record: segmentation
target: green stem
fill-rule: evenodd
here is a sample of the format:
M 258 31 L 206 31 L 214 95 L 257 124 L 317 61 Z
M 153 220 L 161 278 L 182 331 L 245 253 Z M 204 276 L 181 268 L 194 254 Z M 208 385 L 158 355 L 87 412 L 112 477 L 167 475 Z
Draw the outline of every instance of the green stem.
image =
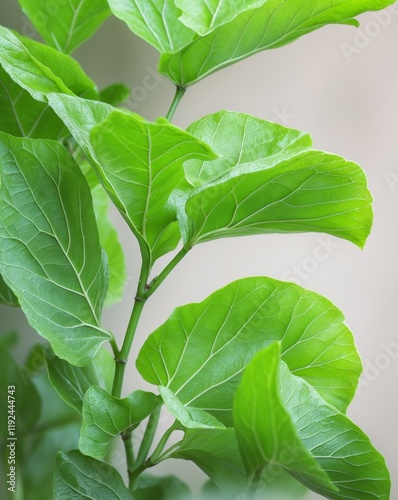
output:
M 132 480 L 132 474 L 134 466 L 134 454 L 132 438 L 132 434 L 133 433 L 129 432 L 125 434 L 122 434 L 122 438 L 125 449 L 126 458 L 127 464 L 127 468 L 129 479 L 129 487 L 131 490 L 134 486 L 134 482 Z
M 158 425 L 161 410 L 161 406 L 153 412 L 149 418 L 145 433 L 138 452 L 136 461 L 134 469 L 138 469 L 143 464 L 147 457 L 153 442 Z
M 179 425 L 179 421 L 174 421 L 174 422 L 171 426 L 165 433 L 160 440 L 152 455 L 149 459 L 150 463 L 154 465 L 160 461 L 159 458 L 161 455 L 172 433 L 177 429 Z
M 112 391 L 112 395 L 115 397 L 120 398 L 121 396 L 124 374 L 128 358 L 134 338 L 140 317 L 145 304 L 146 298 L 145 294 L 147 281 L 149 273 L 145 261 L 142 266 L 142 267 L 136 294 L 134 306 L 131 315 L 122 347 L 115 359 L 116 365 Z
M 146 293 L 146 297 L 149 298 L 157 289 L 163 282 L 171 272 L 186 255 L 190 249 L 182 248 L 175 256 L 171 261 L 163 270 L 158 276 L 154 278 L 148 286 Z
M 178 106 L 181 100 L 185 93 L 186 89 L 186 87 L 177 86 L 175 95 L 173 101 L 167 114 L 166 117 L 167 120 L 171 121 Z

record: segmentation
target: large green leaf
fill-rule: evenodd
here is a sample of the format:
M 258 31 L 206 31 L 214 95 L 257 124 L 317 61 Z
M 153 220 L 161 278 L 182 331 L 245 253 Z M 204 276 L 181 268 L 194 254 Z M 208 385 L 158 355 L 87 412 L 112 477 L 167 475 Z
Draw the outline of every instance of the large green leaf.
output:
M 213 428 L 224 428 L 225 426 L 218 421 L 218 420 L 208 413 L 196 408 L 190 408 L 185 406 L 170 389 L 160 386 L 159 391 L 165 405 L 170 414 L 179 421 L 184 428 L 189 429 L 206 428 L 204 429 Z
M 304 380 L 293 375 L 284 363 L 280 365 L 280 345 L 274 344 L 256 355 L 245 371 L 234 401 L 234 420 L 245 464 L 249 472 L 261 469 L 269 463 L 280 463 L 295 477 L 313 490 L 329 499 L 385 500 L 389 499 L 390 480 L 384 459 L 372 446 L 367 436 L 344 415 L 330 405 Z M 321 469 L 330 477 L 331 485 L 320 476 L 309 457 L 311 455 Z
M 246 483 L 246 474 L 240 454 L 236 434 L 234 428 L 214 429 L 187 429 L 184 438 L 177 451 L 173 453 L 172 458 L 179 458 L 192 461 L 200 468 L 221 488 L 235 493 L 245 487 Z
M 18 0 L 24 12 L 37 30 L 46 41 L 50 45 L 62 52 L 70 53 L 94 34 L 94 33 L 110 14 L 109 8 L 106 0 L 61 0 L 50 2 L 47 0 Z
M 201 303 L 185 305 L 176 309 L 165 323 L 149 336 L 138 356 L 137 366 L 142 376 L 150 383 L 165 386 L 175 393 L 183 404 L 202 409 L 212 414 L 225 424 L 231 424 L 232 400 L 242 372 L 256 352 L 277 340 L 282 341 L 283 358 L 294 373 L 304 378 L 315 387 L 324 398 L 340 409 L 346 409 L 354 394 L 361 369 L 361 365 L 354 343 L 352 334 L 345 324 L 343 314 L 330 302 L 322 296 L 291 283 L 286 283 L 263 277 L 239 280 L 214 293 Z
M 127 397 L 122 399 L 116 398 L 110 395 L 106 390 L 93 386 L 86 392 L 83 404 L 83 421 L 79 443 L 79 448 L 81 452 L 94 458 L 101 459 L 106 455 L 110 444 L 114 437 L 128 430 L 132 430 L 139 425 L 139 423 L 147 417 L 160 405 L 160 401 L 158 397 L 151 393 L 142 391 L 135 391 Z
M 290 471 L 307 477 L 308 481 L 326 490 L 337 491 L 336 487 L 332 484 L 330 478 L 303 444 L 293 423 L 290 415 L 280 397 L 279 382 L 279 372 L 281 349 L 280 344 L 276 342 L 257 354 L 245 369 L 242 379 L 234 398 L 234 423 L 247 472 L 251 478 L 260 473 L 266 465 L 276 463 L 285 467 Z
M 308 0 L 303 4 L 294 0 L 247 0 L 239 2 L 216 0 L 200 0 L 193 2 L 186 0 L 153 0 L 149 2 L 145 0 L 109 0 L 110 7 L 114 14 L 126 23 L 133 32 L 155 47 L 161 54 L 160 71 L 178 85 L 184 87 L 193 83 L 222 68 L 261 51 L 285 45 L 308 33 L 331 23 L 358 24 L 353 17 L 370 10 L 379 10 L 392 4 L 395 0 L 338 0 Z
M 185 86 L 192 84 L 218 70 L 263 50 L 279 47 L 291 42 L 308 33 L 331 23 L 344 23 L 357 25 L 353 17 L 370 10 L 378 10 L 392 4 L 394 0 L 369 0 L 365 1 L 353 0 L 309 0 L 304 3 L 293 0 L 286 0 L 282 2 L 278 0 L 264 0 L 261 7 L 244 12 L 228 22 L 217 27 L 205 36 L 198 38 L 193 38 L 190 44 L 180 45 L 180 50 L 170 51 L 166 54 L 163 49 L 160 64 L 160 72 L 167 76 L 178 85 Z M 220 18 L 218 24 L 223 23 Z
M 174 0 L 139 0 L 108 0 L 109 5 L 114 15 L 126 23 L 132 31 L 156 48 L 160 53 L 176 52 L 189 43 L 196 37 L 195 32 L 179 21 L 179 17 L 182 13 L 176 6 Z
M 211 159 L 215 157 L 208 146 L 191 135 L 172 125 L 164 119 L 159 119 L 152 123 L 146 121 L 137 115 L 114 111 L 103 123 L 92 130 L 90 136 L 95 155 L 101 166 L 101 171 L 123 207 L 123 213 L 127 215 L 137 235 L 147 242 L 151 251 L 153 260 L 174 249 L 180 238 L 180 234 L 174 211 L 167 204 L 170 194 L 184 178 L 183 162 L 192 158 Z
M 220 158 L 212 162 L 191 161 L 186 164 L 187 179 L 195 188 L 187 185 L 174 195 L 185 245 L 188 249 L 197 243 L 226 237 L 270 233 L 305 232 L 323 232 L 349 240 L 362 248 L 370 231 L 372 220 L 371 195 L 368 190 L 365 174 L 358 165 L 343 158 L 326 152 L 311 150 L 311 139 L 309 135 L 240 113 L 223 112 L 206 117 L 187 129 L 200 139 L 209 141 L 211 146 Z
M 44 337 L 50 341 L 57 356 L 79 366 L 87 364 L 105 341 L 110 339 L 111 335 L 100 328 L 100 316 L 108 282 L 106 259 L 100 247 L 89 188 L 79 168 L 61 144 L 50 141 L 14 138 L 1 133 L 0 162 L 2 173 L 1 195 L 0 260 L 0 270 L 6 283 L 14 292 L 31 325 Z
M 125 85 L 120 83 L 115 83 L 117 84 L 112 84 L 104 88 L 100 92 L 100 101 L 107 103 L 113 106 L 117 106 L 121 104 L 129 98 L 130 92 L 130 88 Z
M 54 500 L 78 500 L 91 499 L 122 500 L 135 500 L 135 496 L 126 488 L 120 475 L 113 467 L 105 463 L 83 455 L 79 451 L 75 450 L 67 453 L 59 453 L 57 457 L 54 482 Z
M 57 357 L 49 347 L 45 351 L 45 359 L 47 366 L 49 380 L 61 398 L 81 415 L 84 397 L 87 390 L 94 385 L 100 385 L 105 389 L 110 391 L 114 374 L 115 363 L 111 354 L 104 349 L 100 349 L 94 359 L 87 365 L 83 367 L 76 367 L 65 361 Z

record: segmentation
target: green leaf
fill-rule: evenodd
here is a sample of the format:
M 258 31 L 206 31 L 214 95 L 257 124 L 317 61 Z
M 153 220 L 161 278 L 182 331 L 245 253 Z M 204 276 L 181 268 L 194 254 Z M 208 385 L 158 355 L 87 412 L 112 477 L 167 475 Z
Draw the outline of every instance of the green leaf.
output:
M 79 451 L 75 450 L 67 453 L 59 453 L 57 457 L 54 484 L 54 500 L 78 500 L 89 499 L 126 500 L 134 500 L 134 495 L 126 488 L 120 475 L 113 467 L 105 463 L 83 455 Z
M 182 10 L 180 21 L 197 33 L 203 36 L 212 31 L 219 26 L 227 23 L 235 18 L 243 12 L 260 6 L 265 3 L 265 0 L 241 0 L 238 2 L 232 2 L 229 0 L 198 0 L 195 2 L 188 0 L 175 0 L 175 5 Z
M 109 5 L 114 15 L 126 23 L 134 33 L 156 48 L 161 53 L 176 52 L 189 43 L 196 37 L 195 32 L 187 27 L 182 23 L 178 19 L 182 12 L 176 6 L 174 0 L 152 0 L 149 2 L 146 0 L 108 0 Z
M 246 475 L 240 454 L 236 434 L 233 428 L 216 429 L 187 429 L 183 440 L 177 451 L 173 453 L 172 458 L 178 458 L 192 461 L 201 469 L 222 489 L 236 493 L 240 489 L 244 488 L 246 484 Z
M 234 419 L 245 464 L 250 472 L 260 469 L 272 461 L 282 464 L 292 475 L 316 492 L 331 499 L 385 500 L 389 499 L 390 480 L 384 459 L 372 446 L 367 436 L 344 415 L 330 405 L 304 380 L 293 375 L 284 363 L 280 366 L 280 345 L 274 344 L 257 355 L 246 369 L 235 397 L 234 412 Z M 309 453 L 331 480 L 330 486 L 320 477 L 308 458 Z
M 137 115 L 114 111 L 103 123 L 92 130 L 90 136 L 95 155 L 100 164 L 104 176 L 119 200 L 119 205 L 123 205 L 123 212 L 131 222 L 131 226 L 138 237 L 148 243 L 154 261 L 165 253 L 175 249 L 180 239 L 180 234 L 174 211 L 167 204 L 170 194 L 184 178 L 183 162 L 191 158 L 208 159 L 215 157 L 207 145 L 163 119 L 159 119 L 152 123 L 146 121 Z
M 12 291 L 6 284 L 3 279 L 1 275 L 0 276 L 0 303 L 5 305 L 18 307 L 19 305 L 18 299 Z
M 261 7 L 243 12 L 224 24 L 222 17 L 216 20 L 219 25 L 205 36 L 192 39 L 190 44 L 185 43 L 188 35 L 179 48 L 157 47 L 161 52 L 160 71 L 181 87 L 190 85 L 218 70 L 261 51 L 285 45 L 308 33 L 331 23 L 358 24 L 353 17 L 370 10 L 379 10 L 392 4 L 394 0 L 369 0 L 365 1 L 349 0 L 334 2 L 330 0 L 310 0 L 303 4 L 294 0 L 287 0 L 283 2 L 279 0 L 264 0 Z M 177 27 L 177 11 L 169 21 L 168 25 Z M 195 26 L 209 23 L 200 18 L 200 22 L 195 21 Z M 195 16 L 195 11 L 190 7 L 190 12 Z
M 171 475 L 160 477 L 147 474 L 141 474 L 137 481 L 137 488 L 134 492 L 135 496 L 138 500 L 190 500 L 192 497 L 190 490 L 186 484 L 176 477 Z
M 28 91 L 35 100 L 46 102 L 46 94 L 52 92 L 59 92 L 69 94 L 73 93 L 64 83 L 61 79 L 52 72 L 50 68 L 33 56 L 18 37 L 6 28 L 0 26 L 0 44 L 2 48 L 0 55 L 0 63 L 12 79 L 21 87 Z
M 94 33 L 108 17 L 110 13 L 106 0 L 74 0 L 51 2 L 44 0 L 19 0 L 22 9 L 37 30 L 46 41 L 50 45 L 62 52 L 70 53 L 94 34 Z
M 110 353 L 104 349 L 100 349 L 94 359 L 87 365 L 83 367 L 76 367 L 65 361 L 59 358 L 49 348 L 45 350 L 45 358 L 50 382 L 62 399 L 79 413 L 82 414 L 82 409 L 84 397 L 87 390 L 94 385 L 102 385 L 104 389 L 110 391 L 114 372 L 114 361 Z
M 234 399 L 234 425 L 236 429 L 244 463 L 248 474 L 252 478 L 267 465 L 276 463 L 284 466 L 287 470 L 307 477 L 308 481 L 326 490 L 334 492 L 338 489 L 332 484 L 329 477 L 302 442 L 289 413 L 280 397 L 279 384 L 279 372 L 281 349 L 280 343 L 275 342 L 255 356 L 246 368 Z
M 147 417 L 159 406 L 160 402 L 158 397 L 151 393 L 142 391 L 135 391 L 127 397 L 123 399 L 116 398 L 112 396 L 106 391 L 100 388 L 93 386 L 86 393 L 83 404 L 83 421 L 79 443 L 79 448 L 81 452 L 92 457 L 100 459 L 106 455 L 110 444 L 114 437 L 126 431 L 130 431 L 137 427 L 141 421 Z
M 100 247 L 89 188 L 79 168 L 61 144 L 50 141 L 14 138 L 0 133 L 0 163 L 2 170 L 2 182 L 0 194 L 0 211 L 2 223 L 0 230 L 0 270 L 6 283 L 14 292 L 31 325 L 45 338 L 49 340 L 57 356 L 77 366 L 88 364 L 104 342 L 112 336 L 100 328 L 100 315 L 107 288 L 107 275 L 106 260 Z
M 101 101 L 109 104 L 113 106 L 117 106 L 121 104 L 127 100 L 130 94 L 130 88 L 125 85 L 120 83 L 115 83 L 117 84 L 112 84 L 101 90 L 99 96 Z
M 29 93 L 14 82 L 4 70 L 0 67 L 0 130 L 15 136 L 60 140 L 65 134 L 66 128 L 62 122 L 47 104 L 34 100 Z
M 239 280 L 214 293 L 201 303 L 185 305 L 176 309 L 165 323 L 149 336 L 138 356 L 137 367 L 142 376 L 150 383 L 167 387 L 176 394 L 183 404 L 209 412 L 226 425 L 231 425 L 232 400 L 244 369 L 256 353 L 276 340 L 282 341 L 282 355 L 292 372 L 304 378 L 316 388 L 323 397 L 338 408 L 345 410 L 353 397 L 361 370 L 361 363 L 355 347 L 352 334 L 345 324 L 343 314 L 330 301 L 319 295 L 291 283 L 286 283 L 263 277 Z
M 208 115 L 188 126 L 187 131 L 210 146 L 220 157 L 211 161 L 197 160 L 188 160 L 184 166 L 187 180 L 195 187 L 217 179 L 230 172 L 239 165 L 250 164 L 261 162 L 271 168 L 281 161 L 311 148 L 312 140 L 309 134 L 242 113 L 227 111 L 221 111 L 214 114 Z
M 180 422 L 183 427 L 192 429 L 205 428 L 203 429 L 212 428 L 224 428 L 225 426 L 219 422 L 216 418 L 200 409 L 186 407 L 171 390 L 163 386 L 159 386 L 159 391 L 165 405 L 170 414 Z
M 238 113 L 222 112 L 201 120 L 192 126 L 191 130 L 199 139 L 210 140 L 212 148 L 221 158 L 212 162 L 191 162 L 187 164 L 187 179 L 197 187 L 193 189 L 189 186 L 175 196 L 178 215 L 186 249 L 198 243 L 225 237 L 259 234 L 301 232 L 322 232 L 346 239 L 362 248 L 370 231 L 372 220 L 371 195 L 368 189 L 365 174 L 358 165 L 341 157 L 320 151 L 310 150 L 311 138 L 306 134 Z
M 95 83 L 83 70 L 80 64 L 74 58 L 62 53 L 55 49 L 26 37 L 19 36 L 20 41 L 33 59 L 35 59 L 50 69 L 52 73 L 62 81 L 74 94 L 83 98 L 92 99 L 98 99 L 99 93 Z

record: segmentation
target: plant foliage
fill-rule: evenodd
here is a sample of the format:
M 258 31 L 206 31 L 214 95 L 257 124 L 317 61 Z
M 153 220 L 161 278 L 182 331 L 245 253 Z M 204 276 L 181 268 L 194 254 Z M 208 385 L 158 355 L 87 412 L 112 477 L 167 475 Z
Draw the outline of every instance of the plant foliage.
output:
M 179 306 L 162 325 L 150 334 L 139 352 L 132 348 L 135 332 L 145 303 L 193 246 L 220 238 L 273 233 L 319 232 L 346 239 L 363 249 L 372 225 L 372 199 L 362 167 L 336 154 L 313 149 L 311 135 L 242 113 L 221 111 L 201 118 L 184 130 L 170 122 L 186 88 L 226 66 L 264 50 L 280 47 L 332 22 L 356 26 L 359 13 L 386 8 L 392 0 L 341 1 L 221 0 L 54 0 L 19 0 L 22 9 L 44 40 L 43 44 L 0 26 L 0 303 L 20 308 L 46 345 L 35 346 L 22 367 L 11 357 L 16 335 L 7 333 L 0 336 L 0 352 L 3 359 L 1 405 L 8 399 L 4 388 L 18 386 L 19 472 L 18 497 L 30 500 L 100 498 L 120 500 L 185 500 L 192 497 L 188 486 L 175 476 L 149 476 L 147 470 L 170 458 L 192 461 L 210 477 L 201 498 L 264 497 L 267 488 L 291 487 L 299 493 L 299 483 L 329 499 L 388 500 L 391 480 L 383 458 L 345 413 L 356 392 L 362 363 L 343 315 L 328 299 L 297 285 L 265 277 L 244 278 L 229 284 L 198 303 Z M 70 54 L 93 35 L 110 14 L 116 16 L 160 53 L 159 71 L 177 85 L 176 94 L 168 115 L 152 122 L 118 105 L 129 95 L 126 86 L 117 83 L 100 91 Z M 122 299 L 126 274 L 122 248 L 108 212 L 110 203 L 119 211 L 139 244 L 142 266 L 130 320 L 121 346 L 101 322 L 103 306 Z M 139 374 L 154 387 L 121 396 L 127 360 L 134 353 Z M 174 251 L 158 277 L 150 276 L 154 262 Z M 112 460 L 112 451 L 119 435 L 123 438 L 125 459 Z M 161 437 L 157 432 L 161 411 L 168 415 L 170 426 Z M 6 440 L 2 440 L 2 463 L 6 467 Z M 6 407 L 1 411 L 2 429 L 6 429 Z

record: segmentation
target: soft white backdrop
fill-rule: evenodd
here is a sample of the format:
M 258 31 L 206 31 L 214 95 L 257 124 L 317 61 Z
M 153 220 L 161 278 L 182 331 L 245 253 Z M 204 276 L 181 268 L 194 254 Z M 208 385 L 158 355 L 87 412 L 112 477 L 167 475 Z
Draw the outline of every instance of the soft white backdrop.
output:
M 315 148 L 331 151 L 358 162 L 366 171 L 374 200 L 374 227 L 364 252 L 347 242 L 317 234 L 267 236 L 222 240 L 195 247 L 149 302 L 144 313 L 135 344 L 136 351 L 148 334 L 167 318 L 173 308 L 184 303 L 202 300 L 209 294 L 233 280 L 247 276 L 262 275 L 292 280 L 329 298 L 345 313 L 347 323 L 353 331 L 365 366 L 361 387 L 349 411 L 349 416 L 369 434 L 375 446 L 385 455 L 393 480 L 392 499 L 398 498 L 398 484 L 394 484 L 398 476 L 397 439 L 398 406 L 397 399 L 398 361 L 398 287 L 398 139 L 398 3 L 381 14 L 361 15 L 361 28 L 330 26 L 309 35 L 283 48 L 262 53 L 213 75 L 188 90 L 173 121 L 183 127 L 204 115 L 223 109 L 245 112 L 312 133 Z M 153 76 L 157 65 L 157 52 L 133 35 L 119 20 L 110 19 L 92 40 L 78 50 L 75 55 L 87 72 L 101 87 L 116 81 L 123 81 L 133 89 L 129 107 L 151 120 L 166 113 L 174 93 L 174 87 L 163 78 Z M 129 280 L 124 303 L 105 311 L 104 324 L 121 336 L 127 324 L 139 265 L 137 247 L 120 218 L 115 214 L 128 261 Z M 31 29 L 19 10 L 17 0 L 1 0 L 0 23 L 32 35 Z M 25 333 L 27 345 L 37 340 L 19 312 L 1 307 L 1 331 L 16 326 Z M 192 476 L 198 486 L 203 478 L 196 468 L 184 463 L 177 463 L 181 476 Z M 132 367 L 127 376 L 126 392 L 139 386 L 142 382 Z M 316 257 L 319 244 L 327 245 L 328 258 L 321 262 Z M 169 464 L 165 469 L 171 472 L 177 464 Z M 309 493 L 307 500 L 321 497 Z M 21 347 L 20 356 L 27 348 Z

